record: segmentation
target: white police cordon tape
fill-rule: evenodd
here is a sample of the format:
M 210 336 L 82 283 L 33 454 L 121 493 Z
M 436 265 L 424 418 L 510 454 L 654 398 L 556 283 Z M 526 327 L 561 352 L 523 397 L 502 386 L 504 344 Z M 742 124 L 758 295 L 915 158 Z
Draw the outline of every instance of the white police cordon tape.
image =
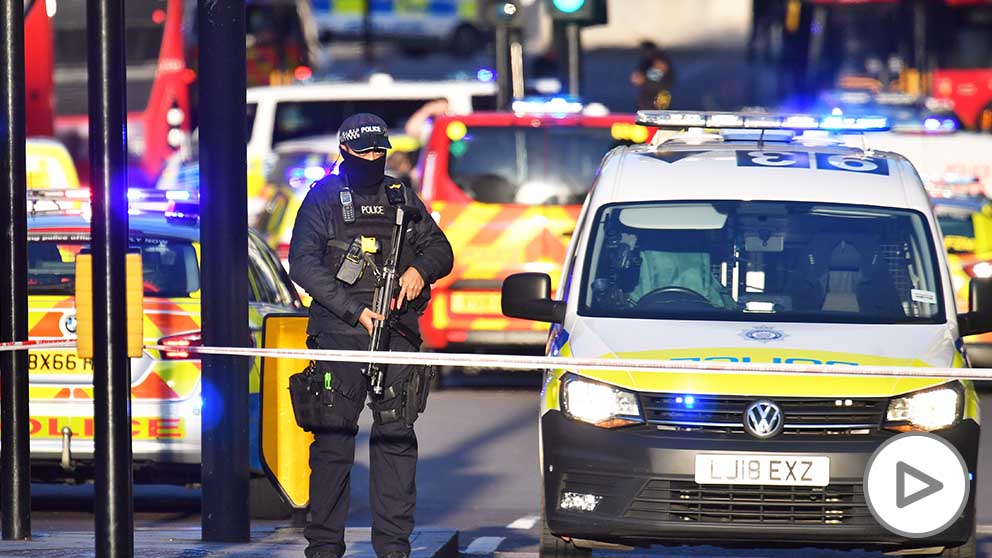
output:
M 800 374 L 831 376 L 909 377 L 922 378 L 992 380 L 992 369 L 883 366 L 817 365 L 715 362 L 709 361 L 589 358 L 418 352 L 381 352 L 334 350 L 280 349 L 195 346 L 182 347 L 163 345 L 146 345 L 145 349 L 164 351 L 181 350 L 192 353 L 233 356 L 300 359 L 306 360 L 393 364 L 427 365 L 515 370 L 572 369 L 660 372 L 676 372 L 691 371 L 704 373 L 781 375 Z M 19 350 L 43 350 L 75 347 L 75 340 L 28 340 L 30 341 L 0 343 L 0 352 Z
M 862 376 L 992 380 L 992 369 L 830 365 L 806 365 L 759 363 L 741 363 L 631 359 L 588 358 L 417 352 L 382 352 L 330 350 L 200 347 L 182 347 L 183 351 L 194 353 L 233 356 L 250 356 L 307 360 L 393 364 L 429 365 L 523 370 L 550 369 L 637 371 L 654 372 L 678 372 L 689 371 L 711 373 L 782 375 L 801 374 L 832 376 Z M 145 349 L 160 350 L 177 350 L 176 346 L 146 345 Z
M 14 341 L 15 342 L 0 342 L 0 352 L 8 352 L 22 350 L 45 350 L 65 348 L 75 348 L 76 344 L 75 340 L 51 339 L 44 339 L 42 340 Z

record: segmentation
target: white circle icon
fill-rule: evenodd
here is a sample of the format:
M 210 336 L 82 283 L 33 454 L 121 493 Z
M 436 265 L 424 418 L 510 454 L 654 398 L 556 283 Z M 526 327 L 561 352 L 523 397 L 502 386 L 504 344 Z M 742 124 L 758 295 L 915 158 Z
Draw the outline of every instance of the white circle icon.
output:
M 967 466 L 957 450 L 944 439 L 930 433 L 905 433 L 892 438 L 881 445 L 869 459 L 864 478 L 864 491 L 868 506 L 875 519 L 890 531 L 909 538 L 922 538 L 938 534 L 960 518 L 968 500 L 970 483 Z

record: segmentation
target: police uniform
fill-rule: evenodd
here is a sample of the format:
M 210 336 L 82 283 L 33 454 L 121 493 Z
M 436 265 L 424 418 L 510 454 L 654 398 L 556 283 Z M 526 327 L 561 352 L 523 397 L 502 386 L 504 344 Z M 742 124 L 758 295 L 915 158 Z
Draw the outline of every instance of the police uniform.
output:
M 367 257 L 381 265 L 383 255 L 388 253 L 398 205 L 413 207 L 423 218 L 409 226 L 397 269 L 399 276 L 412 266 L 421 276 L 426 286 L 417 300 L 404 304 L 398 322 L 406 331 L 419 334 L 418 319 L 429 298 L 429 285 L 450 272 L 454 261 L 450 244 L 415 193 L 396 179 L 383 175 L 377 182 L 355 184 L 357 172 L 348 173 L 352 156 L 346 157 L 339 175 L 331 175 L 313 184 L 298 213 L 293 231 L 289 258 L 291 278 L 312 296 L 308 326 L 308 346 L 324 349 L 369 350 L 370 336 L 358 320 L 364 309 L 371 308 L 376 281 L 373 271 L 367 268 L 352 286 L 336 278 L 338 269 L 353 238 L 377 239 L 378 249 Z M 417 367 L 391 364 L 385 368 L 384 395 L 369 397 L 373 418 L 370 445 L 372 543 L 378 557 L 404 557 L 410 554 L 409 538 L 414 525 L 417 442 L 412 423 L 417 415 L 403 412 L 413 394 L 405 392 L 413 375 L 423 372 Z M 319 371 L 331 371 L 334 426 L 317 432 L 310 448 L 310 522 L 303 532 L 310 543 L 305 553 L 308 558 L 340 557 L 345 553 L 344 530 L 349 505 L 351 468 L 353 464 L 358 418 L 370 394 L 362 363 L 318 363 Z M 388 147 L 384 123 L 376 116 L 361 114 L 346 119 L 339 134 L 340 142 L 358 151 Z M 394 332 L 390 336 L 389 350 L 416 351 L 416 342 Z

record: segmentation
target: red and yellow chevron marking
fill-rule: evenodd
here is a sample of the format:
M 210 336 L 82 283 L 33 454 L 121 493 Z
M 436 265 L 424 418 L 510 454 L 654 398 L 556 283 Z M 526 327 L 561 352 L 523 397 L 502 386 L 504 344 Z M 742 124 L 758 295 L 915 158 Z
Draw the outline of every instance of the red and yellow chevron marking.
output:
M 537 271 L 551 274 L 553 285 L 558 282 L 570 239 L 580 212 L 581 206 L 529 206 L 474 203 L 461 204 L 439 201 L 431 205 L 452 246 L 456 258 L 452 274 L 438 282 L 431 313 L 431 324 L 437 330 L 544 330 L 547 325 L 502 317 L 498 283 L 509 274 L 525 271 Z M 452 286 L 459 281 L 476 282 L 474 287 L 470 284 L 453 291 Z
M 509 274 L 526 268 L 528 264 L 543 263 L 552 264 L 558 274 L 581 208 L 577 206 L 523 206 L 470 203 L 465 205 L 435 202 L 431 208 L 440 215 L 440 221 L 455 253 L 455 269 L 443 282 L 450 283 L 463 279 L 501 279 Z

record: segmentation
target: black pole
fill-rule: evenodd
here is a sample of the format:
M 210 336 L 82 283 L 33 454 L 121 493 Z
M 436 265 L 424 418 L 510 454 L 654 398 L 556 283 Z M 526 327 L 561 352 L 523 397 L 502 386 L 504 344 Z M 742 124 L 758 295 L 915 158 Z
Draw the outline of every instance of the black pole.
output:
M 89 143 L 91 167 L 93 292 L 95 460 L 97 464 L 95 479 L 95 525 L 96 557 L 101 558 L 125 558 L 133 556 L 133 519 L 130 396 L 130 360 L 127 354 L 125 257 L 128 240 L 125 37 L 124 28 L 124 0 L 87 0 Z
M 0 225 L 5 241 L 0 243 L 0 297 L 0 342 L 27 340 L 27 247 L 25 127 L 24 9 L 23 0 L 0 0 L 0 42 L 6 55 L 0 56 L 0 92 L 5 135 L 0 162 Z M 26 539 L 31 537 L 30 510 L 30 467 L 27 353 L 23 351 L 0 353 L 0 462 L 2 490 L 2 538 L 6 540 Z
M 505 23 L 496 23 L 494 31 L 495 66 L 497 77 L 497 110 L 505 111 L 511 108 L 512 91 L 513 87 L 511 63 L 509 26 Z
M 244 122 L 246 111 L 245 28 L 245 0 L 200 0 L 198 10 L 200 55 L 200 165 L 202 277 L 202 332 L 205 345 L 244 347 L 249 339 L 247 303 L 248 293 L 246 141 Z M 248 361 L 244 357 L 204 356 L 202 370 L 203 399 L 201 447 L 202 473 L 202 536 L 205 541 L 244 542 L 249 540 L 250 522 L 248 507 L 249 468 L 248 441 Z
M 566 24 L 566 33 L 568 53 L 568 73 L 569 95 L 578 97 L 581 91 L 582 65 L 581 26 L 575 22 L 570 22 Z

